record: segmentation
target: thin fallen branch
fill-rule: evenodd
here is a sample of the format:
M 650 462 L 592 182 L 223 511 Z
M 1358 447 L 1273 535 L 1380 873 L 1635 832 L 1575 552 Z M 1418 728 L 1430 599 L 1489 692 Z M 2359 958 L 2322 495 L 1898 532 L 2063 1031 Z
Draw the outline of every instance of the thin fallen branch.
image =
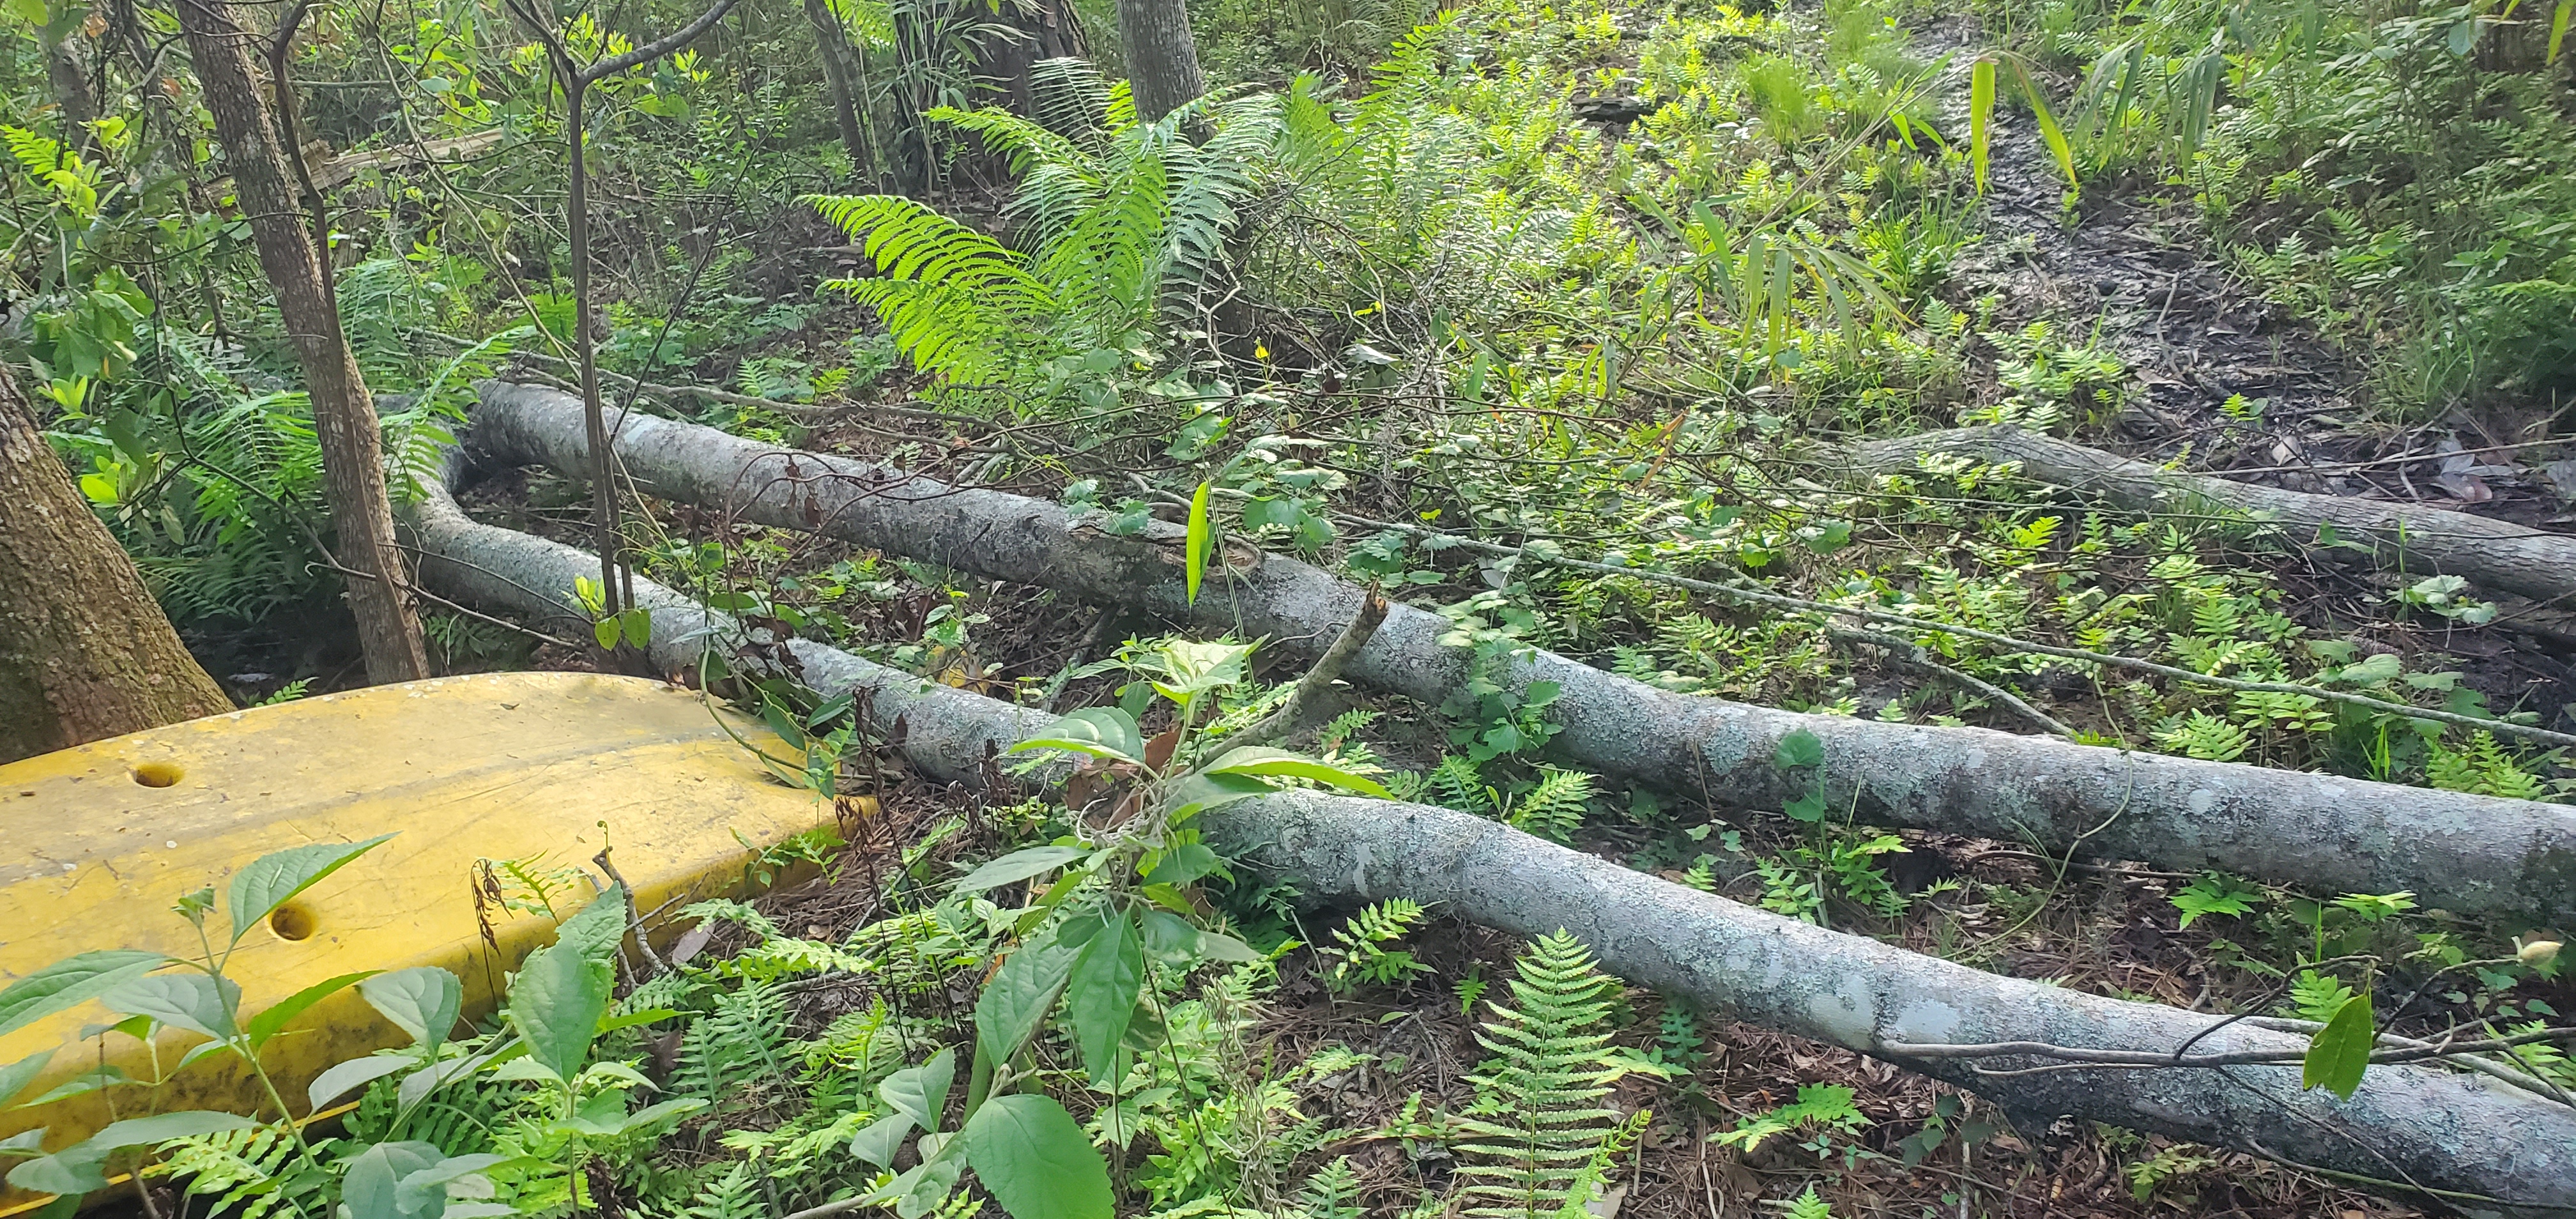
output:
M 2233 481 L 2225 477 L 2181 472 L 2009 426 L 1983 426 L 1932 432 L 1899 439 L 1862 442 L 1846 450 L 1849 467 L 1866 475 L 1916 472 L 1925 456 L 1968 456 L 1987 463 L 2019 463 L 2025 476 L 2137 511 L 2206 511 L 2216 508 L 2293 528 L 2293 542 L 2308 543 L 2323 529 L 2362 546 L 2376 564 L 2401 570 L 2455 574 L 2482 586 L 2564 606 L 2576 598 L 2576 537 L 2423 505 L 2298 492 Z
M 2576 918 L 2576 808 L 2109 749 L 1979 729 L 1905 725 L 1799 713 L 1665 691 L 1535 648 L 1477 671 L 1470 652 L 1440 644 L 1453 625 L 1439 614 L 1395 603 L 1344 675 L 1434 707 L 1478 677 L 1517 692 L 1536 680 L 1557 686 L 1555 753 L 1585 770 L 1745 808 L 1776 810 L 1820 781 L 1830 801 L 1863 821 L 1943 830 L 2064 851 L 2080 843 L 2089 859 L 2144 861 L 2172 871 L 2226 870 L 2329 893 L 2413 891 L 2427 907 L 2535 916 L 2540 922 Z M 643 493 L 722 508 L 742 521 L 812 531 L 991 578 L 1051 587 L 1081 599 L 1271 640 L 1273 652 L 1312 659 L 1356 617 L 1367 591 L 1304 562 L 1230 546 L 1194 605 L 1186 595 L 1184 530 L 1156 521 L 1134 536 L 1112 536 L 1060 504 L 949 483 L 854 459 L 782 450 L 704 427 L 636 414 L 618 423 L 620 465 Z M 542 463 L 578 475 L 589 467 L 578 401 L 548 389 L 484 382 L 473 444 L 510 464 Z M 1785 775 L 1773 762 L 1783 737 L 1812 732 L 1825 746 L 1819 777 Z
M 1906 1058 L 1958 1058 L 2039 1057 L 2070 1064 L 2151 1068 L 2199 1068 L 2303 1061 L 2305 1047 L 2194 1055 L 2059 1046 L 2040 1042 L 2019 1041 L 1975 1044 L 1887 1043 L 1884 1049 Z M 2551 1028 L 2507 1037 L 2491 1037 L 2462 1042 L 2407 1045 L 2372 1051 L 2368 1061 L 2375 1063 L 2411 1062 L 2484 1052 L 2497 1052 L 2518 1046 L 2576 1039 L 2576 1028 Z
M 2020 1079 L 1981 1076 L 1964 1060 L 1906 1055 L 1892 1046 L 2012 1042 L 2171 1055 L 2171 1047 L 2207 1040 L 2210 1054 L 2294 1055 L 2303 1037 L 2158 1005 L 2121 1001 L 1992 974 L 1705 895 L 1450 809 L 1286 791 L 1212 810 L 1201 819 L 1213 842 L 1296 882 L 1309 896 L 1369 900 L 1405 895 L 1521 936 L 1568 928 L 1590 945 L 1610 972 L 1759 1026 L 1856 1050 L 1968 1087 L 2019 1113 L 2097 1120 L 2227 1148 L 2276 1147 L 2301 1162 L 2428 1193 L 2510 1199 L 2492 1213 L 2540 1215 L 2576 1208 L 2576 1112 L 2468 1076 L 2404 1064 L 2373 1066 L 2350 1102 L 2300 1087 L 2296 1068 L 2265 1063 L 2200 1070 L 2085 1069 Z M 913 723 L 899 747 L 923 771 L 975 781 L 992 749 L 1042 725 L 1018 707 L 888 670 L 818 644 L 795 652 L 813 684 L 872 676 L 871 709 L 885 721 Z M 440 488 L 419 506 L 424 578 L 493 607 L 559 612 L 570 599 L 527 591 L 562 586 L 593 569 L 594 555 L 466 519 Z M 655 659 L 685 669 L 723 630 L 666 643 L 671 623 L 726 621 L 645 580 L 638 599 L 655 609 Z M 803 1215 L 839 1214 L 831 1204 Z
M 1896 666 L 1922 672 L 1999 704 L 2051 734 L 2072 741 L 2079 739 L 2074 730 L 2007 690 L 1975 676 L 1934 661 L 1921 645 L 1888 634 L 1828 626 L 1825 631 L 1829 637 L 1841 642 L 1862 644 L 1884 651 Z
M 1268 745 L 1287 738 L 1305 726 L 1330 697 L 1330 689 L 1384 621 L 1389 603 L 1384 597 L 1372 592 L 1351 622 L 1292 689 L 1287 699 L 1270 714 L 1228 740 L 1231 746 Z

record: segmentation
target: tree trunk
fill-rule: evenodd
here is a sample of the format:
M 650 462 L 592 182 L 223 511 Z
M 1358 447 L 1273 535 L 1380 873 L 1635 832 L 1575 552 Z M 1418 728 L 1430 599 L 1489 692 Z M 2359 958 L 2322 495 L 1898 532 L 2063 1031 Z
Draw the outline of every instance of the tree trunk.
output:
M 12 372 L 0 365 L 0 762 L 231 710 L 233 704 L 186 650 L 131 562 L 96 516 L 43 436 Z
M 1773 763 L 1783 737 L 1811 731 L 1824 743 L 1823 791 L 1857 820 L 1969 834 L 2100 858 L 2146 860 L 2181 872 L 2214 869 L 2273 879 L 2323 893 L 2414 891 L 2427 907 L 2576 919 L 2576 807 L 2104 748 L 1974 728 L 1931 727 L 1802 713 L 1664 691 L 1538 648 L 1484 676 L 1516 691 L 1545 680 L 1561 691 L 1548 714 L 1564 728 L 1551 751 L 1586 770 L 1739 808 L 1777 810 L 1806 787 Z M 722 508 L 736 520 L 808 531 L 998 579 L 1052 587 L 1080 598 L 1269 641 L 1266 652 L 1311 660 L 1352 621 L 1367 591 L 1299 560 L 1231 546 L 1193 604 L 1184 593 L 1182 528 L 1158 521 L 1133 537 L 1108 536 L 1056 503 L 949 483 L 857 460 L 781 449 L 700 426 L 631 413 L 614 425 L 618 463 L 643 493 Z M 475 442 L 506 462 L 541 462 L 575 475 L 590 468 L 580 403 L 550 389 L 484 382 L 474 428 Z M 1435 707 L 1471 680 L 1469 653 L 1438 642 L 1452 627 L 1439 613 L 1396 604 L 1346 675 Z
M 833 14 L 825 0 L 804 0 L 803 11 L 814 31 L 828 92 L 833 103 L 839 136 L 856 171 L 872 178 L 876 168 L 859 112 L 852 72 L 848 58 L 853 52 L 838 17 Z
M 1526 937 L 1565 927 L 1587 942 L 1608 971 L 1748 1023 L 1854 1050 L 1968 1087 L 2041 1122 L 2065 1114 L 2377 1178 L 2401 1176 L 2426 1186 L 2504 1195 L 2516 1205 L 2483 1213 L 2556 1213 L 2576 1199 L 2576 1113 L 2531 1092 L 2427 1065 L 2375 1064 L 2349 1102 L 2302 1085 L 2296 1059 L 2307 1039 L 2294 1033 L 2152 1003 L 2127 1002 L 1990 973 L 1688 890 L 1471 815 L 1429 807 L 1289 790 L 1208 811 L 1201 820 L 1212 842 L 1294 882 L 1305 895 L 1368 901 L 1403 895 Z M 801 681 L 825 694 L 857 694 L 880 732 L 914 767 L 939 780 L 985 782 L 997 751 L 1045 726 L 1051 716 L 883 667 L 812 641 L 790 640 Z M 439 488 L 417 505 L 424 579 L 465 602 L 582 620 L 565 589 L 597 560 L 571 547 L 469 520 Z M 1978 1073 L 1969 1058 L 1907 1051 L 2021 1041 L 2130 1053 L 2288 1054 L 2289 1063 L 2135 1070 L 2097 1068 L 2015 1076 Z M 737 658 L 741 623 L 640 577 L 637 602 L 653 609 L 652 653 L 666 668 L 695 672 L 702 650 Z M 1042 786 L 1062 781 L 1061 769 L 1029 777 Z M 2027 1059 L 1995 1057 L 1987 1065 L 2026 1066 Z
M 1207 91 L 1188 17 L 1185 0 L 1118 0 L 1117 11 L 1136 113 L 1141 121 L 1152 123 Z
M 326 489 L 332 510 L 337 562 L 351 573 L 346 588 L 371 680 L 380 683 L 426 678 L 430 672 L 400 550 L 394 536 L 382 459 L 380 426 L 372 401 L 331 303 L 322 265 L 306 234 L 268 102 L 261 94 L 245 47 L 254 38 L 240 23 L 229 0 L 188 0 L 175 6 L 233 178 L 240 213 L 248 220 L 262 266 L 303 370 L 323 459 Z
M 1910 474 L 1927 455 L 1967 456 L 1986 463 L 2018 463 L 2025 477 L 2140 512 L 2225 511 L 2284 526 L 2291 544 L 2305 546 L 2329 529 L 2378 565 L 2404 571 L 2454 574 L 2487 588 L 2566 608 L 2576 608 L 2576 536 L 2429 506 L 2280 489 L 2214 475 L 2182 472 L 2010 426 L 1977 426 L 1860 443 L 1846 450 L 1850 464 L 1862 475 Z
M 49 84 L 61 118 L 62 143 L 76 152 L 87 152 L 94 138 L 89 125 L 98 116 L 82 51 L 82 21 L 58 3 L 49 15 L 49 20 L 37 30 L 48 72 Z

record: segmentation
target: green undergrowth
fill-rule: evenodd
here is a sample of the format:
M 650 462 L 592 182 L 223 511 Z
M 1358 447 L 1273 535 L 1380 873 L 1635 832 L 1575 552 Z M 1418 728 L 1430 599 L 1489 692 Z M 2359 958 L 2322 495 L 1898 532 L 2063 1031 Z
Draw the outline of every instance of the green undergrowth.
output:
M 2108 188 L 2139 187 L 2194 206 L 2232 262 L 2274 300 L 2313 322 L 2370 366 L 2378 406 L 2402 418 L 2432 417 L 2451 407 L 2556 401 L 2576 385 L 2568 321 L 2576 316 L 2576 61 L 2567 51 L 2568 5 L 2550 0 L 2498 3 L 2102 4 L 2084 0 L 1976 4 L 1985 25 L 2075 81 L 2089 101 L 2073 143 Z

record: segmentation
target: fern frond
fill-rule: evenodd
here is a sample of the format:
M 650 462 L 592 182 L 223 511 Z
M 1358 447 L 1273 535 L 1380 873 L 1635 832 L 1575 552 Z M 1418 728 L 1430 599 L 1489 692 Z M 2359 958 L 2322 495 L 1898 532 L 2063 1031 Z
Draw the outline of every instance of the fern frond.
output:
M 738 1099 L 744 1084 L 783 1073 L 789 1013 L 786 996 L 776 985 L 753 981 L 733 991 L 720 992 L 709 1013 L 691 1022 L 682 1038 L 677 1066 L 669 1085 L 673 1095 L 702 1097 L 719 1106 Z
M 1527 832 L 1559 842 L 1568 842 L 1583 820 L 1594 792 L 1594 777 L 1585 773 L 1541 765 L 1541 776 L 1536 785 L 1513 804 L 1508 817 L 1508 823 Z
M 883 320 L 899 348 L 920 369 L 959 381 L 980 380 L 995 368 L 1001 341 L 1056 311 L 1055 293 L 1026 269 L 1023 259 L 993 238 L 913 200 L 895 196 L 806 196 L 804 200 L 852 237 L 875 263 L 879 278 L 831 280 L 824 286 L 850 292 Z
M 1619 1127 L 1619 1115 L 1604 1105 L 1619 1071 L 1609 1053 L 1607 978 L 1594 968 L 1588 950 L 1563 931 L 1533 942 L 1517 961 L 1510 1006 L 1489 1001 L 1492 1017 L 1479 1026 L 1478 1042 L 1495 1056 L 1472 1080 L 1481 1096 L 1474 1112 L 1456 1120 L 1469 1141 L 1460 1144 L 1470 1215 L 1535 1219 L 1581 1208 L 1594 1188 L 1586 1171 Z
M 154 1172 L 184 1179 L 187 1194 L 207 1198 L 206 1213 L 211 1217 L 231 1215 L 246 1219 L 256 1219 L 282 1209 L 287 1213 L 317 1213 L 326 1200 L 324 1194 L 331 1183 L 328 1172 L 316 1169 L 300 1155 L 294 1135 L 281 1126 L 262 1126 L 184 1139 L 165 1146 L 166 1158 Z

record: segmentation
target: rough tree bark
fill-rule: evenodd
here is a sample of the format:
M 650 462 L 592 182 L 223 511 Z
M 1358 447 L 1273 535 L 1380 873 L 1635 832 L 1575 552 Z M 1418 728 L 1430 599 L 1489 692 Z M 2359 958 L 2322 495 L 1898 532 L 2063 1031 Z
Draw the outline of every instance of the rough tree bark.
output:
M 1694 892 L 1464 813 L 1291 791 L 1224 807 L 1202 816 L 1212 840 L 1294 880 L 1308 896 L 1372 900 L 1404 895 L 1524 936 L 1568 928 L 1591 946 L 1609 971 L 1754 1024 L 1860 1051 L 1973 1088 L 2025 1117 L 2077 1116 L 2380 1179 L 2507 1198 L 2517 1207 L 2463 1209 L 2535 1214 L 2576 1205 L 2576 1110 L 2483 1078 L 2415 1066 L 2374 1065 L 2352 1101 L 2301 1088 L 2297 1064 L 2168 1070 L 2082 1070 L 2012 1077 L 1978 1075 L 1963 1059 L 1909 1057 L 1901 1046 L 2029 1041 L 2072 1047 L 2170 1053 L 2203 1033 L 2192 1054 L 2297 1053 L 2305 1038 L 2239 1023 L 2208 1033 L 2220 1018 L 1999 976 Z M 876 722 L 911 764 L 938 778 L 978 782 L 994 752 L 1049 718 L 802 641 L 794 647 L 805 681 L 823 692 L 864 691 Z M 581 616 L 566 590 L 596 559 L 572 548 L 468 520 L 441 490 L 418 506 L 424 580 L 442 592 L 497 610 Z M 671 669 L 694 669 L 699 651 L 740 638 L 738 623 L 639 577 L 638 601 L 655 609 L 655 657 Z
M 431 673 L 402 555 L 396 544 L 387 493 L 378 416 L 334 309 L 320 256 L 308 238 L 270 108 L 254 75 L 247 48 L 253 39 L 228 0 L 182 0 L 175 7 L 232 175 L 240 212 L 250 224 L 257 252 L 303 372 L 322 456 L 338 565 L 350 573 L 346 588 L 371 681 L 384 683 L 425 678 Z
M 838 133 L 855 170 L 872 178 L 878 170 L 861 121 L 849 57 L 853 53 L 844 28 L 825 0 L 803 0 L 803 12 L 814 33 L 828 93 L 833 104 Z
M 231 701 L 185 648 L 130 561 L 82 496 L 68 471 L 46 442 L 12 372 L 0 366 L 0 762 L 231 710 Z
M 1207 91 L 1192 33 L 1185 0 L 1117 0 L 1120 33 L 1138 119 L 1151 123 Z
M 2484 587 L 2576 609 L 2576 537 L 2425 505 L 2296 492 L 2209 475 L 2180 472 L 2010 426 L 1980 426 L 1856 444 L 1848 452 L 1851 465 L 1866 474 L 1907 473 L 1926 455 L 1963 455 L 1988 463 L 2018 462 L 2026 476 L 2137 511 L 2241 513 L 2294 528 L 2293 541 L 2304 544 L 2328 526 L 2350 542 L 2368 544 L 2377 564 L 2398 569 L 2458 575 Z
M 595 578 L 600 564 L 595 554 L 519 532 L 475 522 L 460 509 L 443 485 L 429 485 L 408 512 L 425 586 L 465 604 L 535 620 L 561 620 L 582 635 L 591 617 L 572 592 L 577 578 Z M 785 644 L 799 679 L 816 690 L 870 690 L 871 723 L 888 730 L 900 722 L 905 753 L 924 771 L 941 780 L 975 780 L 988 757 L 1053 718 L 886 667 L 828 646 L 800 639 Z M 732 616 L 707 609 L 698 600 L 638 575 L 631 604 L 650 611 L 651 629 L 647 653 L 659 672 L 676 677 L 698 674 L 706 648 L 722 650 L 747 636 Z
M 83 47 L 82 11 L 57 2 L 47 14 L 47 20 L 36 29 L 62 128 L 61 141 L 76 152 L 87 153 L 94 137 L 89 125 L 97 116 L 97 103 L 93 97 Z
M 1539 649 L 1492 675 L 1514 689 L 1544 679 L 1562 690 L 1549 712 L 1564 728 L 1554 747 L 1565 760 L 1605 775 L 1705 797 L 1732 807 L 1776 810 L 1807 787 L 1772 763 L 1781 738 L 1804 729 L 1824 741 L 1822 784 L 1832 803 L 1865 821 L 1950 831 L 2185 870 L 2216 869 L 2271 878 L 2323 893 L 2413 891 L 2426 906 L 2564 920 L 2576 916 L 2576 808 L 2103 748 L 1980 729 L 1915 726 L 1792 712 L 1663 691 Z M 715 430 L 636 414 L 617 423 L 619 464 L 645 493 L 718 507 L 760 524 L 809 530 L 993 578 L 1052 587 L 1088 600 L 1269 640 L 1273 651 L 1311 661 L 1351 622 L 1367 592 L 1302 561 L 1233 549 L 1192 606 L 1184 595 L 1181 528 L 1157 523 L 1133 538 L 1105 535 L 1053 502 L 959 487 L 850 459 L 781 450 Z M 589 464 L 578 402 L 547 388 L 485 383 L 473 434 L 500 459 L 579 472 Z M 1398 603 L 1344 675 L 1436 707 L 1468 679 L 1469 655 L 1437 642 L 1451 627 L 1442 616 Z

